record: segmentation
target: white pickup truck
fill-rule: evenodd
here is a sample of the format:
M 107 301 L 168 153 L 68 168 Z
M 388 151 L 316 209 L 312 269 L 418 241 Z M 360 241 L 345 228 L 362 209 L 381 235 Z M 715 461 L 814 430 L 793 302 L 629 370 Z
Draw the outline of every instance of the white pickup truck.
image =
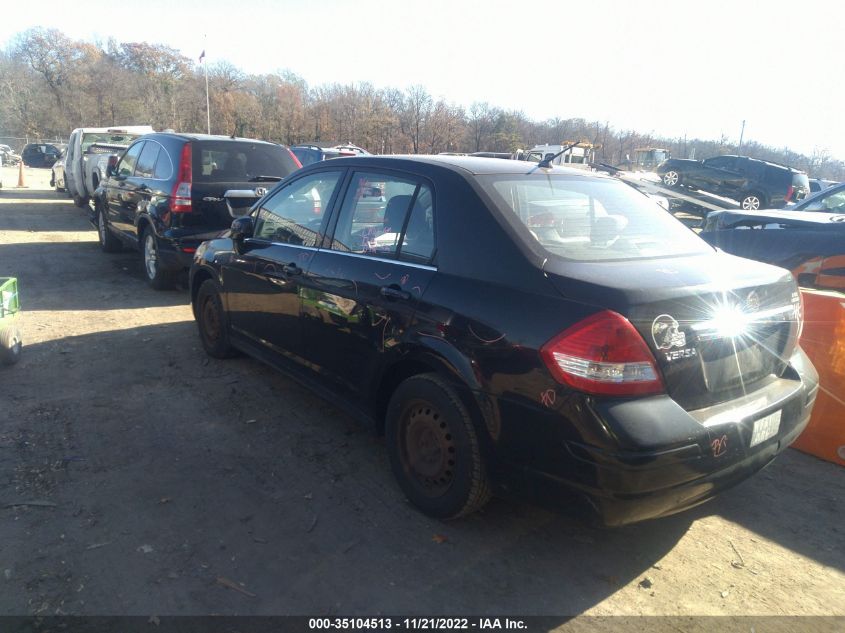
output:
M 121 153 L 139 136 L 154 132 L 152 126 L 122 126 L 103 128 L 76 128 L 70 136 L 65 157 L 65 184 L 67 191 L 77 206 L 83 207 L 87 205 L 89 200 L 99 185 L 106 178 L 106 170 L 109 156 Z

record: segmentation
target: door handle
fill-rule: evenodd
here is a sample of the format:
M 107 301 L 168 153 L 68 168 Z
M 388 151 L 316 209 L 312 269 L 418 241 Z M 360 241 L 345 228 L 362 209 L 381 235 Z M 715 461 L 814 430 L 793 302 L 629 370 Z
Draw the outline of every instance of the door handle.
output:
M 282 270 L 286 275 L 290 276 L 299 275 L 302 273 L 302 269 L 294 263 L 290 263 L 283 266 Z
M 396 285 L 394 284 L 388 286 L 384 286 L 380 288 L 380 294 L 386 298 L 408 300 L 411 296 L 409 292 L 403 290 Z

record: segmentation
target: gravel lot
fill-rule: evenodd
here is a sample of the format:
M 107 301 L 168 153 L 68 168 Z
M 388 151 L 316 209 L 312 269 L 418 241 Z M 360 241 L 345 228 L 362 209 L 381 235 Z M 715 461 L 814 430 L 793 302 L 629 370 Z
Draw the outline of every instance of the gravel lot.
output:
M 447 524 L 428 519 L 409 506 L 392 480 L 382 442 L 357 426 L 351 418 L 288 379 L 245 357 L 225 362 L 208 359 L 200 348 L 185 289 L 158 293 L 145 286 L 136 253 L 102 254 L 83 212 L 48 187 L 49 170 L 27 169 L 27 189 L 16 189 L 17 169 L 5 168 L 0 197 L 0 275 L 18 276 L 22 300 L 23 360 L 16 366 L 0 369 L 0 614 L 400 614 L 845 615 L 845 470 L 790 449 L 767 470 L 709 504 L 679 516 L 617 530 L 599 530 L 551 511 L 515 501 L 495 500 L 482 514 Z

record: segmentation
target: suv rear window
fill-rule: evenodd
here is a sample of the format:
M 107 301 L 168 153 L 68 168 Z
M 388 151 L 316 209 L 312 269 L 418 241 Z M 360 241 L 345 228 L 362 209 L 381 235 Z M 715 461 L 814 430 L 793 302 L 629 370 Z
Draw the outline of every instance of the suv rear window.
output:
M 193 145 L 193 179 L 197 182 L 249 182 L 262 176 L 283 178 L 299 168 L 287 150 L 277 145 L 262 143 L 231 141 L 196 141 Z
M 711 247 L 650 199 L 627 185 L 611 179 L 585 179 L 561 175 L 517 175 L 504 174 L 478 176 L 479 181 L 503 211 L 507 220 L 525 237 L 526 232 L 551 255 L 577 261 L 603 261 L 673 256 L 713 252 Z

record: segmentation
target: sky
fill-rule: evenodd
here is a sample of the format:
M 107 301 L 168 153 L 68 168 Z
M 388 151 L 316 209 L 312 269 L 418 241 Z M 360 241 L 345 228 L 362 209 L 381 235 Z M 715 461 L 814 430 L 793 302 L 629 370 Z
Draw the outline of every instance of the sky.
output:
M 466 107 L 476 101 L 523 112 L 532 119 L 580 117 L 610 123 L 614 128 L 675 138 L 738 139 L 745 120 L 744 139 L 808 154 L 821 150 L 845 161 L 845 130 L 841 115 L 845 86 L 841 80 L 845 51 L 841 34 L 845 3 L 826 1 L 665 0 L 661 2 L 598 0 L 275 0 L 143 0 L 136 2 L 29 0 L 0 23 L 0 46 L 5 46 L 15 34 L 33 26 L 57 28 L 77 40 L 165 43 L 196 60 L 204 49 L 210 64 L 224 60 L 251 74 L 289 69 L 311 84 L 369 82 L 378 87 L 424 86 L 432 95 Z

